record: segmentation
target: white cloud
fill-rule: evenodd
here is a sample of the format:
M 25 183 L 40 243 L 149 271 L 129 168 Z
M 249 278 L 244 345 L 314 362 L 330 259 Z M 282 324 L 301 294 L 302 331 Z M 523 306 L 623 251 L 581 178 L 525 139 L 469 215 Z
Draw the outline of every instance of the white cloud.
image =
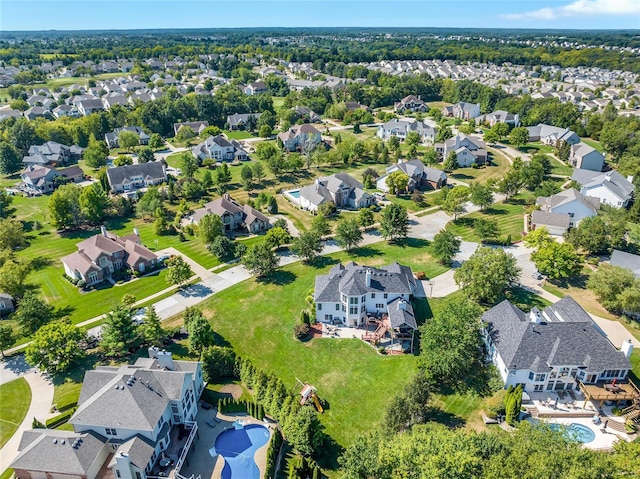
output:
M 508 14 L 500 15 L 504 18 L 515 20 L 524 19 L 551 20 L 563 17 L 573 17 L 603 15 L 636 15 L 640 16 L 640 3 L 636 0 L 576 0 L 568 4 L 557 7 L 549 7 L 522 13 Z

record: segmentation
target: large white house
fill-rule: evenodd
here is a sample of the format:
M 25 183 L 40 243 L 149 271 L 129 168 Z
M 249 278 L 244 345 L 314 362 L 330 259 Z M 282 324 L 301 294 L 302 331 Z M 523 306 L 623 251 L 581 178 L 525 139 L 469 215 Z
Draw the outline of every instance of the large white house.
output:
M 569 295 L 541 311 L 534 307 L 528 315 L 505 299 L 482 315 L 483 337 L 488 357 L 498 369 L 506 387 L 522 384 L 527 392 L 570 390 L 578 389 L 579 383 L 594 384 L 600 381 L 625 380 L 631 367 L 630 358 L 633 348 L 631 341 L 625 341 L 620 351 L 604 336 L 588 314 Z
M 441 143 L 437 143 L 435 146 L 436 151 L 445 159 L 451 152 L 455 152 L 457 163 L 459 167 L 469 167 L 474 164 L 484 164 L 488 159 L 488 154 L 485 143 L 479 139 L 473 138 L 463 134 L 459 134 Z
M 229 141 L 223 134 L 214 136 L 210 136 L 203 142 L 199 144 L 192 149 L 192 153 L 201 161 L 207 158 L 212 158 L 217 162 L 238 160 L 245 161 L 250 158 L 240 143 L 235 140 Z
M 616 171 L 600 172 L 583 169 L 575 169 L 571 179 L 581 185 L 581 193 L 586 196 L 598 198 L 602 204 L 609 205 L 618 208 L 627 207 L 633 198 L 635 186 L 632 182 L 633 177 L 626 178 Z
M 541 209 L 532 212 L 532 223 L 533 229 L 544 226 L 548 229 L 551 234 L 562 235 L 568 228 L 578 226 L 581 220 L 587 217 L 596 216 L 601 202 L 596 198 L 584 196 L 574 188 L 571 188 L 554 195 L 546 197 L 538 197 L 536 203 Z
M 394 317 L 396 323 L 411 321 L 414 313 L 409 301 L 416 288 L 416 281 L 410 267 L 394 263 L 381 268 L 367 267 L 350 262 L 345 265 L 339 264 L 333 267 L 328 274 L 316 276 L 314 298 L 316 305 L 316 320 L 320 322 L 341 322 L 351 327 L 360 326 L 364 324 L 368 316 L 388 315 L 394 328 Z M 415 320 L 413 320 L 415 330 Z
M 555 146 L 560 142 L 564 142 L 570 144 L 570 145 L 577 144 L 580 140 L 579 136 L 574 132 L 566 128 L 557 127 L 552 125 L 542 124 L 542 123 L 535 126 L 526 127 L 529 133 L 529 142 L 539 141 L 547 145 Z
M 57 478 L 96 479 L 108 476 L 120 479 L 144 479 L 159 475 L 158 463 L 168 460 L 170 454 L 175 452 L 176 458 L 183 460 L 197 433 L 197 402 L 204 388 L 204 383 L 201 362 L 174 361 L 170 352 L 149 348 L 149 358 L 139 358 L 135 364 L 116 367 L 101 366 L 85 374 L 77 409 L 69 421 L 74 431 L 39 429 L 25 431 L 19 446 L 18 455 L 11 465 L 17 479 Z M 182 440 L 187 437 L 181 449 L 173 443 Z
M 411 121 L 394 119 L 379 126 L 377 132 L 378 137 L 385 140 L 395 136 L 402 140 L 406 139 L 407 134 L 411 132 L 416 132 L 419 134 L 420 138 L 423 143 L 432 144 L 434 143 L 437 135 L 437 129 L 424 121 Z
M 400 171 L 404 173 L 409 177 L 408 190 L 412 191 L 416 188 L 425 188 L 429 187 L 435 189 L 439 189 L 446 185 L 448 177 L 444 171 L 438 169 L 425 166 L 419 158 L 407 161 L 399 161 L 397 164 L 387 167 L 385 174 L 376 180 L 376 188 L 386 193 L 389 192 L 389 187 L 386 182 L 390 174 L 396 171 Z

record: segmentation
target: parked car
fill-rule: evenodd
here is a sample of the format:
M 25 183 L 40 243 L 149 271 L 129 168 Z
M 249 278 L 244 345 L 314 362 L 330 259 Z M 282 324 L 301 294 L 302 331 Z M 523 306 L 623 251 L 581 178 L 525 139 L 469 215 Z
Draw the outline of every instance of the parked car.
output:
M 544 277 L 540 272 L 536 271 L 531 274 L 531 277 L 536 280 L 542 280 Z

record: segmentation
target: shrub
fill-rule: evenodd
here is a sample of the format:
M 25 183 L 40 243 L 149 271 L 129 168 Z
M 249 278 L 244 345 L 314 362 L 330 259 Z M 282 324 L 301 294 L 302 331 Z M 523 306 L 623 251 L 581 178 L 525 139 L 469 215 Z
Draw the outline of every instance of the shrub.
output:
M 633 421 L 634 420 L 629 419 L 625 421 L 625 428 L 627 432 L 633 433 L 636 431 L 637 427 Z
M 426 278 L 426 273 L 423 271 L 418 271 L 420 272 L 416 272 L 415 275 L 416 279 L 421 280 L 425 280 Z
M 613 407 L 612 410 L 613 415 L 618 416 L 622 416 L 622 409 L 621 409 L 618 407 Z
M 386 350 L 383 346 L 379 346 L 377 349 L 379 353 L 380 354 L 384 355 L 386 354 Z
M 299 324 L 294 327 L 294 334 L 297 340 L 302 340 L 308 337 L 310 332 L 310 328 L 308 324 Z
M 53 429 L 67 422 L 70 418 L 74 411 L 69 411 L 53 417 L 47 420 L 45 423 L 46 428 Z
M 301 324 L 305 324 L 310 325 L 310 318 L 309 311 L 307 310 L 302 310 L 301 313 L 300 320 Z
M 180 242 L 185 242 L 186 240 L 186 238 L 183 232 L 181 231 L 179 234 L 179 238 L 178 238 Z
M 76 283 L 78 287 L 83 289 L 86 288 L 87 285 L 85 280 L 82 279 L 78 280 L 77 283 Z

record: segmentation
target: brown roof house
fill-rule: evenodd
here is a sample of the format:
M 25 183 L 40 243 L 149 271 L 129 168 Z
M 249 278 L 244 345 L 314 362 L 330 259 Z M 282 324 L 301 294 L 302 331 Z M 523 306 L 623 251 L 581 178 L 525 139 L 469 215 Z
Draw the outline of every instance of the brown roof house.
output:
M 215 214 L 221 217 L 225 232 L 228 233 L 246 228 L 251 234 L 257 234 L 267 230 L 271 226 L 268 218 L 260 212 L 248 205 L 241 205 L 234 200 L 226 193 L 223 197 L 208 203 L 201 208 L 194 211 L 187 221 L 193 224 L 197 224 L 201 218 L 208 214 Z
M 79 250 L 61 259 L 67 276 L 79 280 L 83 280 L 89 285 L 100 283 L 117 270 L 125 268 L 142 273 L 155 268 L 157 257 L 154 253 L 142 245 L 137 229 L 134 229 L 134 234 L 122 237 L 109 233 L 103 225 L 100 232 L 76 245 Z
M 309 151 L 316 147 L 321 141 L 321 134 L 312 124 L 302 124 L 291 127 L 288 131 L 279 133 L 278 137 L 287 151 Z

